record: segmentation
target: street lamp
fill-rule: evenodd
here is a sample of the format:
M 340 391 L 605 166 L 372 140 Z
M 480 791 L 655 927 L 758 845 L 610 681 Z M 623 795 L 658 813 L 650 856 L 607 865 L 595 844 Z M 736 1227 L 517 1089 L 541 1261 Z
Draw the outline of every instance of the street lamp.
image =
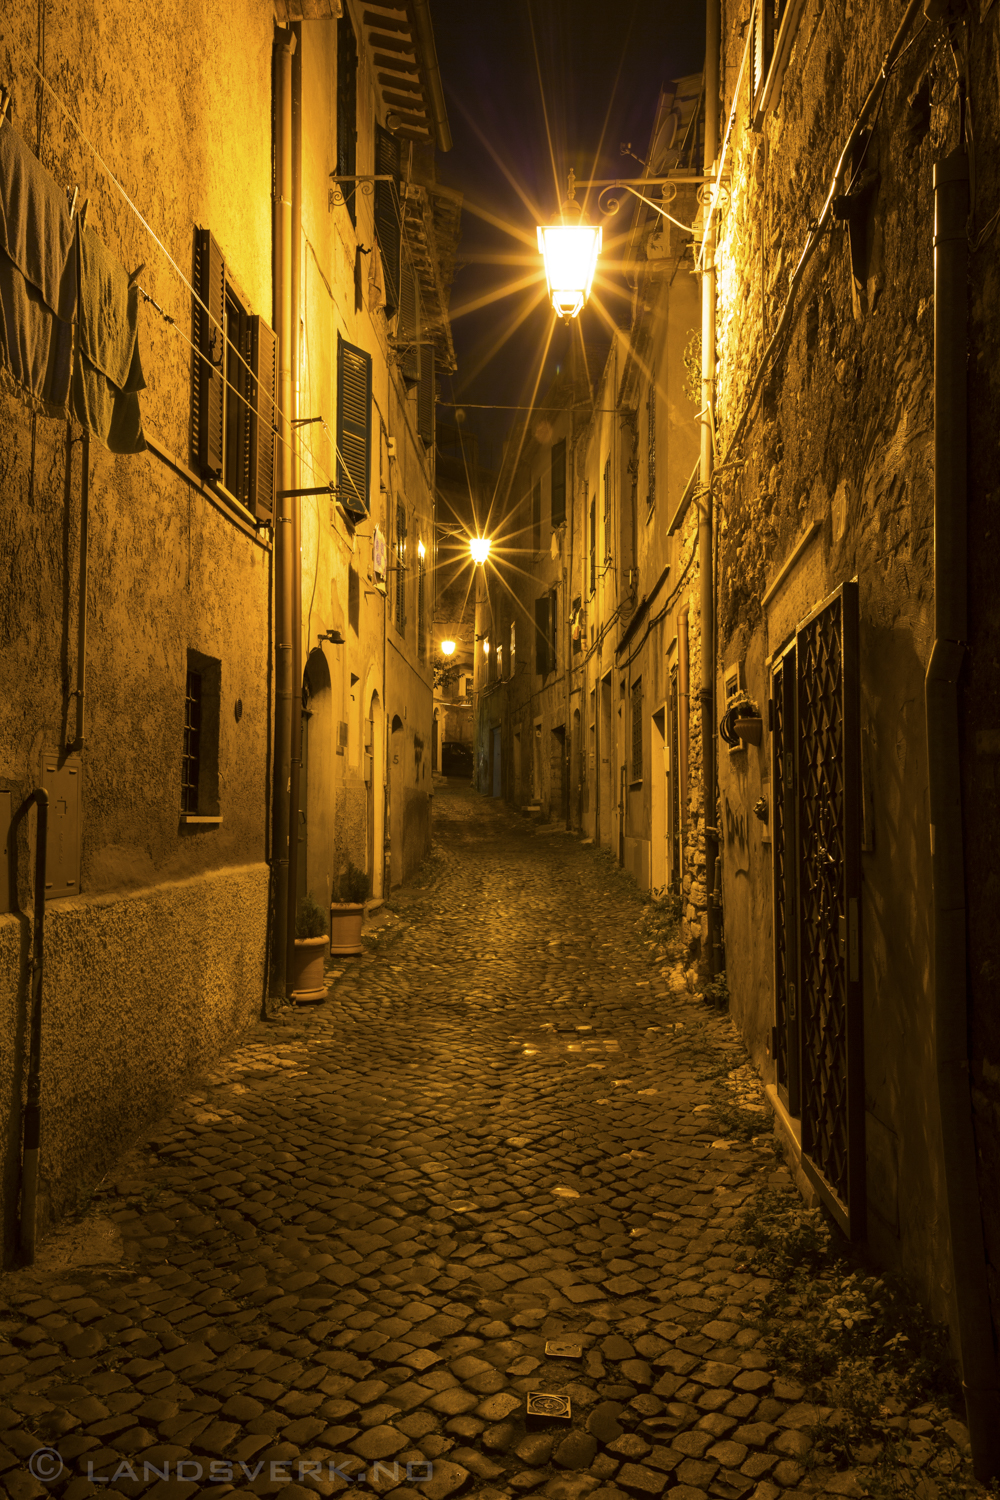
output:
M 469 539 L 469 549 L 473 562 L 478 565 L 485 564 L 491 550 L 491 543 L 489 538 L 481 537 L 474 537 Z
M 585 305 L 589 296 L 602 244 L 602 228 L 588 225 L 575 196 L 575 173 L 571 170 L 568 177 L 567 197 L 561 206 L 558 224 L 537 227 L 538 248 L 543 257 L 549 295 L 557 317 L 567 320 L 577 317 Z
M 456 642 L 450 639 L 441 641 L 441 651 L 444 656 L 449 657 L 453 655 L 456 649 Z

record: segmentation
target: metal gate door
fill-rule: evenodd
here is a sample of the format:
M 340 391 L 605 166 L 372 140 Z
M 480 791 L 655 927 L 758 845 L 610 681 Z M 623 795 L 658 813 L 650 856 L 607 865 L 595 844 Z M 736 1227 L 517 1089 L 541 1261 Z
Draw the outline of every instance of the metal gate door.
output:
M 795 640 L 772 669 L 772 747 L 775 1003 L 775 1054 L 779 1089 L 790 1113 L 801 1116 L 803 1166 L 841 1228 L 852 1239 L 864 1238 L 866 1211 L 860 908 L 860 821 L 858 635 L 857 584 L 843 585 L 798 625 Z

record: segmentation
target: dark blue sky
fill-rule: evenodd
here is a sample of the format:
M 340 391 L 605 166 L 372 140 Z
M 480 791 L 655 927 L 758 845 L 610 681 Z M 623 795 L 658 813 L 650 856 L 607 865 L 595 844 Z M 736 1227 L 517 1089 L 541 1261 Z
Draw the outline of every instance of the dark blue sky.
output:
M 619 143 L 629 140 L 638 156 L 645 156 L 660 84 L 701 69 L 704 46 L 703 0 L 685 5 L 662 0 L 518 0 L 493 5 L 460 0 L 430 0 L 455 147 L 437 158 L 440 180 L 465 192 L 467 202 L 452 301 L 454 310 L 510 280 L 527 275 L 531 267 L 485 264 L 473 257 L 533 255 L 527 246 L 473 215 L 474 205 L 534 235 L 535 219 L 492 156 L 490 146 L 531 201 L 554 219 L 571 164 L 580 176 L 639 175 L 639 162 L 623 160 Z M 504 327 L 525 307 L 528 294 L 521 292 L 474 313 L 455 317 L 453 327 L 459 369 L 452 382 L 442 381 L 441 398 L 467 401 L 467 429 L 495 442 L 504 434 L 512 414 L 477 412 L 471 403 L 518 403 L 527 399 L 553 314 L 544 303 L 478 373 L 474 372 Z M 565 354 L 567 336 L 560 327 L 554 340 L 541 390 Z M 584 337 L 606 338 L 594 314 L 585 314 Z M 542 101 L 543 92 L 559 179 L 554 181 Z M 605 234 L 625 227 L 632 213 L 624 206 L 620 215 L 606 226 Z M 593 204 L 592 223 L 600 219 Z

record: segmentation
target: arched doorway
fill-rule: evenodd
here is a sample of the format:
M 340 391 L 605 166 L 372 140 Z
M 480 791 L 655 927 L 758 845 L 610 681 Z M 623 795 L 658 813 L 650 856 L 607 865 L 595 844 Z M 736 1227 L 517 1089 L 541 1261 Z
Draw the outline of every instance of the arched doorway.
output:
M 384 723 L 382 707 L 378 692 L 373 691 L 365 723 L 365 749 L 364 774 L 366 786 L 367 826 L 366 868 L 370 878 L 372 897 L 384 896 L 384 819 L 385 805 L 384 782 Z
M 397 714 L 392 718 L 389 751 L 389 775 L 388 779 L 389 801 L 390 867 L 390 885 L 395 886 L 402 883 L 404 877 L 405 775 L 405 735 L 403 722 Z
M 334 835 L 333 724 L 331 676 L 322 648 L 316 647 L 309 655 L 304 672 L 302 694 L 302 748 L 297 847 L 297 889 L 300 897 L 311 891 L 320 907 L 327 908 L 331 898 L 334 857 Z

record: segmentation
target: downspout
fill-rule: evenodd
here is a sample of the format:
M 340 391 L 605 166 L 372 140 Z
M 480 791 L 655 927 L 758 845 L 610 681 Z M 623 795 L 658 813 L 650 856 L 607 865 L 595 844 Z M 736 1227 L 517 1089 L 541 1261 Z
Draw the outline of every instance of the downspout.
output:
M 289 852 L 289 798 L 294 691 L 292 613 L 293 576 L 292 503 L 285 492 L 295 487 L 292 455 L 291 274 L 292 246 L 292 58 L 297 39 L 290 30 L 276 46 L 275 67 L 276 102 L 275 115 L 275 186 L 273 210 L 274 270 L 274 322 L 279 354 L 280 457 L 274 543 L 275 605 L 275 726 L 273 824 L 274 901 L 271 952 L 271 995 L 283 998 L 286 992 Z
M 701 709 L 703 777 L 703 813 L 708 973 L 718 972 L 718 914 L 714 895 L 718 836 L 714 828 L 716 797 L 716 772 L 714 706 L 715 644 L 712 488 L 714 458 L 713 444 L 716 350 L 716 285 L 714 216 L 709 217 L 702 252 L 702 334 L 701 431 L 699 489 L 699 569 L 701 633 L 701 679 L 699 696 Z M 704 175 L 714 174 L 718 147 L 719 108 L 720 0 L 706 0 L 705 103 Z
M 290 498 L 291 570 L 290 626 L 291 654 L 290 671 L 293 695 L 290 707 L 290 759 L 288 825 L 288 890 L 286 908 L 286 993 L 290 997 L 293 985 L 298 889 L 299 812 L 301 787 L 303 652 L 302 643 L 301 552 L 301 499 L 297 493 Z M 296 492 L 301 486 L 298 418 L 300 397 L 301 235 L 302 80 L 301 61 L 301 22 L 291 27 L 295 45 L 291 59 L 291 147 L 290 262 L 288 269 L 290 310 L 289 347 L 292 487 Z
M 30 793 L 23 806 L 23 812 L 34 802 L 37 810 L 31 980 L 29 1054 L 26 1103 L 24 1108 L 20 1232 L 20 1247 L 23 1263 L 33 1265 L 35 1252 L 41 1108 L 41 1050 L 46 858 L 47 842 L 48 792 L 38 787 Z
M 575 447 L 572 440 L 573 418 L 570 414 L 569 472 L 567 478 L 569 493 L 568 518 L 568 555 L 567 566 L 564 570 L 564 600 L 566 639 L 565 667 L 566 675 L 566 734 L 567 740 L 565 774 L 567 781 L 567 829 L 573 828 L 573 814 L 574 796 L 572 784 L 572 774 L 574 762 L 574 749 L 579 756 L 579 747 L 574 745 L 572 713 L 572 639 L 571 606 L 573 575 L 573 553 L 575 486 Z
M 680 821 L 680 869 L 678 873 L 682 878 L 686 857 L 686 839 L 690 794 L 688 782 L 689 763 L 690 707 L 689 665 L 689 616 L 690 606 L 687 602 L 678 614 L 678 706 L 679 720 L 677 776 L 678 780 Z
M 72 694 L 76 699 L 76 731 L 74 739 L 66 748 L 69 753 L 81 752 L 85 742 L 85 711 L 87 632 L 89 485 L 90 453 L 89 432 L 85 429 L 81 437 L 82 453 L 79 578 L 77 661 L 77 685 Z
M 1000 1472 L 1000 1393 L 987 1278 L 969 1079 L 966 926 L 959 737 L 959 678 L 967 641 L 966 517 L 967 489 L 967 275 L 968 158 L 960 148 L 934 165 L 934 569 L 935 637 L 925 678 L 925 699 L 933 895 L 933 983 L 936 1063 L 952 1261 L 964 1393 L 976 1477 L 985 1481 Z

